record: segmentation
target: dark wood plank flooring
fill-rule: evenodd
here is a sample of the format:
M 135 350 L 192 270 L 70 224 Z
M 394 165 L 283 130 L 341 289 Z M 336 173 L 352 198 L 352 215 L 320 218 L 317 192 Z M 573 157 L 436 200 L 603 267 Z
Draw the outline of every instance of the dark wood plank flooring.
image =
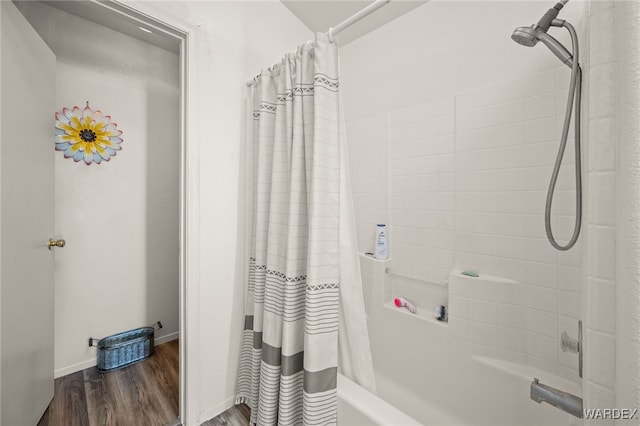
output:
M 240 404 L 230 408 L 216 417 L 205 422 L 200 426 L 249 426 L 250 410 L 248 406 L 244 404 Z
M 87 369 L 56 379 L 55 384 L 54 398 L 38 424 L 41 426 L 165 426 L 178 418 L 179 401 L 178 339 L 155 347 L 154 355 L 143 361 L 116 371 L 104 374 L 98 373 L 95 367 Z M 249 407 L 242 404 L 231 408 L 218 416 L 204 423 L 203 426 L 248 426 L 250 415 Z
M 100 374 L 95 367 L 81 371 L 56 379 L 54 397 L 49 407 L 37 426 L 94 426 L 99 425 L 112 426 L 163 426 L 175 420 L 178 416 L 179 393 L 178 362 L 178 339 L 155 347 L 154 355 L 146 360 L 110 373 Z

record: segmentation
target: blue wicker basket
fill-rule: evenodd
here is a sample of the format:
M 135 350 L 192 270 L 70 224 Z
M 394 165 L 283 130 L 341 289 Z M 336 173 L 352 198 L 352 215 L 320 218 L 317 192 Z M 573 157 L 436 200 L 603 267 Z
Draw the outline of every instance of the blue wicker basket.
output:
M 98 372 L 103 373 L 113 371 L 143 360 L 147 358 L 153 354 L 154 344 L 154 337 L 155 327 L 162 328 L 162 324 L 159 321 L 151 327 L 143 327 L 119 333 L 100 339 L 89 338 L 89 347 L 97 346 L 97 368 Z

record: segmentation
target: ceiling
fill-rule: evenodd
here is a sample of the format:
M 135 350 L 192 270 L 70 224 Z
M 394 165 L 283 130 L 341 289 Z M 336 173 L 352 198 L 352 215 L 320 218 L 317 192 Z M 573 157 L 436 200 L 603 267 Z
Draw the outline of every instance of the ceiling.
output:
M 159 29 L 139 22 L 133 19 L 111 11 L 94 1 L 72 0 L 41 0 L 46 4 L 87 20 L 146 42 L 174 53 L 178 54 L 180 50 L 180 44 L 179 39 L 169 36 Z
M 105 13 L 105 8 L 93 1 L 73 0 L 42 0 L 47 4 L 83 18 L 147 42 L 175 53 L 179 53 L 179 43 L 176 38 L 170 37 L 155 29 L 144 26 L 153 31 L 150 33 L 140 29 L 140 23 L 133 20 L 126 19 L 116 13 Z M 313 32 L 324 32 L 371 4 L 374 0 L 279 0 L 286 7 Z M 388 4 L 336 35 L 336 39 L 340 45 L 344 45 L 386 24 L 394 19 L 427 2 L 429 0 L 391 0 Z
M 373 2 L 369 0 L 280 0 L 285 6 L 313 32 L 326 32 L 329 28 L 338 24 Z M 339 44 L 344 45 L 386 24 L 394 19 L 427 2 L 429 0 L 391 0 L 389 3 L 335 36 Z

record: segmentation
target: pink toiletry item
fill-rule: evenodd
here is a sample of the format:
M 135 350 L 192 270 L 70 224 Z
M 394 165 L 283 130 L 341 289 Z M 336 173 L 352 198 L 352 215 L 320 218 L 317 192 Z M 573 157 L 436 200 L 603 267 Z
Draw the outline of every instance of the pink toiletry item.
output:
M 417 310 L 415 306 L 409 301 L 405 298 L 401 296 L 394 299 L 394 302 L 397 307 L 404 307 L 412 313 L 415 314 L 417 313 Z

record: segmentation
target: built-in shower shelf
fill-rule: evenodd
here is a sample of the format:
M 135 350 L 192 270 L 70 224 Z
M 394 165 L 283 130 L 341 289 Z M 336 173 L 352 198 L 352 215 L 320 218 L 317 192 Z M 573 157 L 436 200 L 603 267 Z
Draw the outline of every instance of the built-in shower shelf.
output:
M 437 326 L 446 327 L 449 323 L 445 321 L 439 321 L 434 318 L 435 305 L 431 310 L 419 307 L 417 307 L 417 314 L 410 313 L 406 308 L 400 308 L 395 305 L 394 301 L 389 301 L 384 303 L 384 308 L 391 310 L 400 315 L 406 316 L 414 319 L 420 321 L 426 322 Z

